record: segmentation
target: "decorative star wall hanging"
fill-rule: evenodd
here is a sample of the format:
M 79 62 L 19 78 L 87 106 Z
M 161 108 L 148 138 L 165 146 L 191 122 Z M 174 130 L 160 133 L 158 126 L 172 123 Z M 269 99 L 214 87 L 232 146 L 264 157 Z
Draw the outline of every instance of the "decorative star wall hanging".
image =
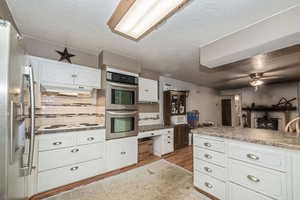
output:
M 63 52 L 56 50 L 57 53 L 60 54 L 61 57 L 60 57 L 59 61 L 67 60 L 69 63 L 72 63 L 70 58 L 76 56 L 74 54 L 70 54 L 67 49 L 66 47 Z

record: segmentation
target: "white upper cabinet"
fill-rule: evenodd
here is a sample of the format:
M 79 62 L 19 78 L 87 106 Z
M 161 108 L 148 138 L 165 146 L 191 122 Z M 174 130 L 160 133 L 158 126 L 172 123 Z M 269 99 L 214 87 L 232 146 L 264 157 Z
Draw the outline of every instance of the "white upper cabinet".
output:
M 66 85 L 73 85 L 74 83 L 74 75 L 73 77 L 74 71 L 74 67 L 70 64 L 62 63 L 54 61 L 42 60 L 39 63 L 41 79 L 41 84 Z
M 75 75 L 74 84 L 80 86 L 78 87 L 83 86 L 91 87 L 93 88 L 100 89 L 101 83 L 101 71 L 97 69 L 90 68 L 77 65 L 74 65 L 74 73 Z
M 156 80 L 147 79 L 143 78 L 139 78 L 139 102 L 158 102 L 158 81 Z
M 39 69 L 40 83 L 43 85 L 61 87 L 80 88 L 78 89 L 91 88 L 101 89 L 101 70 L 93 68 L 72 64 L 60 62 L 53 60 L 30 56 L 31 60 L 34 60 L 35 65 L 37 65 Z

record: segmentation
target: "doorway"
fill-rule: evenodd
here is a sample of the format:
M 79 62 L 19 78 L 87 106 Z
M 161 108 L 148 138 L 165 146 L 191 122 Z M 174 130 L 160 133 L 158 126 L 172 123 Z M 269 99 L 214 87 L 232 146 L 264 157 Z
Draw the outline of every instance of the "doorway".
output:
M 232 126 L 232 109 L 231 104 L 232 106 L 232 100 L 230 99 L 222 99 L 221 102 L 222 121 L 222 126 Z

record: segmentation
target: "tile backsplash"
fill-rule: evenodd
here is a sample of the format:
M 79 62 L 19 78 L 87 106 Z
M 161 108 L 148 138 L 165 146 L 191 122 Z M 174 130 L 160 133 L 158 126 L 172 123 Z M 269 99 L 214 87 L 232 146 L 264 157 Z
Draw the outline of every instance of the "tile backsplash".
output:
M 36 122 L 36 127 L 62 124 L 67 125 L 71 125 L 81 123 L 96 123 L 101 125 L 105 125 L 105 105 L 101 105 L 97 104 L 97 95 L 95 91 L 91 96 L 66 96 L 58 95 L 54 93 L 41 93 L 41 106 L 37 109 L 36 114 L 37 115 Z

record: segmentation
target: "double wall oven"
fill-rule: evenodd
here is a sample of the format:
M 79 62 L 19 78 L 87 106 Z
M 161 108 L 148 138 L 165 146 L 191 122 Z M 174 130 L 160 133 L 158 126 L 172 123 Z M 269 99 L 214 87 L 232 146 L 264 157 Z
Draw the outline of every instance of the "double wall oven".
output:
M 107 69 L 106 72 L 106 128 L 107 126 L 106 135 L 106 139 L 113 139 L 134 136 L 138 135 L 138 110 L 137 106 L 138 88 L 138 75 L 136 74 L 125 72 L 119 70 L 111 69 Z

